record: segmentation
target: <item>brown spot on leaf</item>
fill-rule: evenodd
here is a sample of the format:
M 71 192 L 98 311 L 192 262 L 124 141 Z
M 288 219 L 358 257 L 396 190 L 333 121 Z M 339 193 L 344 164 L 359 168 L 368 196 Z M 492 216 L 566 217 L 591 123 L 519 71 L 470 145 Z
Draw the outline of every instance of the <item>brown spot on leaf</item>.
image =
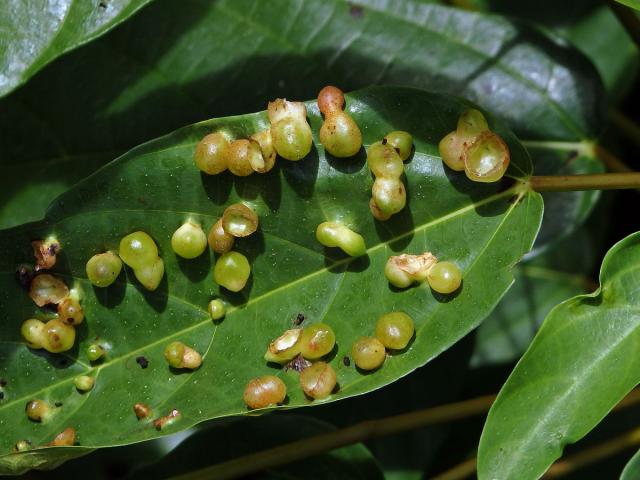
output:
M 363 6 L 350 4 L 350 7 L 349 12 L 352 17 L 358 19 L 362 18 L 364 15 L 364 10 Z
M 136 358 L 136 362 L 142 369 L 146 369 L 148 367 L 149 363 L 149 361 L 143 356 L 139 356 L 137 357 Z
M 161 430 L 166 427 L 170 425 L 181 418 L 181 413 L 177 409 L 173 409 L 168 415 L 156 419 L 153 423 L 156 430 Z
M 35 271 L 46 270 L 50 269 L 55 265 L 57 258 L 57 254 L 61 248 L 58 242 L 50 240 L 50 241 L 35 240 L 31 242 L 34 256 L 36 260 L 35 267 Z
M 349 356 L 344 356 L 343 359 L 343 365 L 347 367 L 348 367 L 352 364 L 351 363 Z
M 312 364 L 301 355 L 300 354 L 284 366 L 285 371 L 291 369 L 295 371 L 300 372 Z
M 75 444 L 76 438 L 76 432 L 72 427 L 68 427 L 56 436 L 47 446 L 71 446 Z
M 138 419 L 143 419 L 148 418 L 151 414 L 152 412 L 151 407 L 146 404 L 142 403 L 136 403 L 133 408 L 135 414 Z
M 29 290 L 30 285 L 34 275 L 32 267 L 23 264 L 18 267 L 16 271 L 16 279 L 23 289 Z

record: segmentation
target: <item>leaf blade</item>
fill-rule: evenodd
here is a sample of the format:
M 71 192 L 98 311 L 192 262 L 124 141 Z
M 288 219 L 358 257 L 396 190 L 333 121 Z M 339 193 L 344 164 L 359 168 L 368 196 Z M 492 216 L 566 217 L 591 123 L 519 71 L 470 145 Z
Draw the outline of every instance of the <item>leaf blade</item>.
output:
M 59 56 L 92 40 L 103 34 L 128 18 L 152 0 L 105 0 L 98 4 L 68 0 L 51 3 L 44 8 L 39 2 L 14 0 L 9 0 L 0 4 L 0 39 L 4 47 L 0 60 L 0 97 L 6 95 L 26 81 L 45 66 Z
M 258 3 L 245 0 L 223 1 L 204 7 L 201 2 L 190 0 L 175 6 L 153 4 L 128 24 L 52 67 L 49 74 L 62 86 L 82 84 L 83 90 L 76 93 L 72 112 L 62 93 L 51 94 L 52 83 L 43 78 L 26 92 L 9 99 L 3 107 L 13 112 L 5 127 L 17 141 L 3 148 L 16 163 L 35 161 L 38 166 L 46 158 L 131 148 L 142 141 L 207 117 L 233 114 L 260 109 L 274 96 L 312 98 L 326 83 L 336 83 L 346 91 L 375 84 L 408 85 L 465 96 L 508 123 L 524 139 L 575 143 L 593 139 L 602 128 L 603 94 L 598 74 L 588 60 L 577 50 L 527 24 L 492 15 L 476 14 L 416 1 L 396 2 L 369 0 L 352 3 L 356 10 L 340 0 Z M 22 205 L 33 206 L 31 221 L 41 215 L 35 204 L 17 196 L 10 202 L 12 191 L 33 175 L 51 191 L 50 200 L 95 168 L 80 158 L 70 164 L 82 170 L 70 180 L 60 179 L 64 186 L 51 182 L 57 171 L 19 168 L 3 192 L 7 213 Z M 46 130 L 40 123 L 47 125 L 53 138 L 41 140 L 43 153 L 24 149 L 32 142 L 32 129 Z M 584 207 L 595 204 L 596 195 L 577 193 L 573 201 L 562 204 L 571 213 L 584 197 Z M 15 118 L 29 120 L 29 111 L 35 110 L 44 122 L 31 121 L 17 130 Z M 569 151 L 548 147 L 558 161 L 556 169 L 562 168 Z M 562 235 L 565 224 L 540 238 L 550 240 Z M 590 172 L 602 168 L 596 158 L 591 157 Z M 580 221 L 588 207 L 571 216 L 571 221 Z M 67 112 L 64 125 L 57 121 L 60 111 Z M 110 58 L 115 66 L 106 69 L 102 58 Z M 154 33 L 159 30 L 166 33 L 159 40 Z M 152 39 L 155 49 L 147 48 Z
M 578 440 L 588 433 L 640 380 L 634 373 L 635 361 L 630 353 L 637 341 L 637 327 L 634 309 L 629 302 L 633 299 L 633 270 L 640 260 L 640 234 L 634 234 L 617 243 L 605 256 L 600 274 L 601 288 L 593 294 L 577 296 L 560 304 L 552 310 L 533 342 L 510 376 L 489 414 L 480 442 L 479 463 L 479 478 L 504 478 L 517 471 L 520 478 L 538 478 L 561 453 L 564 446 Z M 631 287 L 630 291 L 623 283 L 623 278 Z M 505 429 L 498 424 L 505 421 Z
M 88 448 L 139 441 L 165 434 L 136 421 L 131 408 L 137 401 L 151 404 L 159 415 L 174 407 L 181 410 L 180 430 L 205 419 L 246 413 L 241 393 L 247 380 L 273 371 L 289 385 L 290 407 L 310 406 L 296 386 L 296 373 L 279 371 L 265 365 L 262 355 L 269 341 L 290 326 L 297 313 L 331 324 L 338 338 L 338 353 L 330 358 L 340 378 L 341 390 L 329 400 L 361 394 L 401 378 L 440 353 L 476 326 L 487 315 L 513 281 L 510 269 L 531 246 L 540 225 L 542 206 L 540 195 L 523 190 L 519 184 L 502 191 L 501 185 L 472 183 L 463 174 L 445 171 L 437 154 L 437 143 L 453 126 L 467 103 L 415 89 L 382 87 L 349 94 L 349 108 L 361 127 L 367 144 L 400 127 L 413 133 L 417 152 L 406 168 L 410 202 L 404 214 L 383 225 L 375 225 L 368 210 L 371 180 L 362 155 L 350 161 L 326 160 L 320 146 L 302 163 L 282 164 L 272 174 L 236 180 L 229 175 L 202 177 L 191 162 L 194 145 L 204 134 L 222 127 L 242 137 L 265 127 L 265 113 L 201 122 L 136 148 L 60 197 L 50 210 L 46 221 L 7 231 L 0 242 L 1 297 L 14 321 L 1 325 L 3 337 L 17 343 L 5 348 L 0 374 L 9 377 L 11 388 L 0 406 L 0 426 L 11 423 L 15 436 L 35 436 L 35 445 L 75 419 L 81 445 Z M 100 376 L 90 394 L 80 396 L 73 393 L 72 378 L 86 368 L 76 362 L 63 368 L 49 364 L 53 356 L 35 356 L 19 343 L 19 321 L 34 314 L 34 308 L 12 278 L 15 265 L 29 258 L 28 239 L 49 234 L 53 230 L 63 244 L 64 259 L 59 270 L 84 291 L 83 303 L 87 319 L 76 355 L 84 362 L 84 347 L 97 336 L 112 345 L 107 362 L 87 371 Z M 261 216 L 261 234 L 250 236 L 239 247 L 252 261 L 253 283 L 239 296 L 220 291 L 211 280 L 212 255 L 206 254 L 193 263 L 180 261 L 170 253 L 170 235 L 188 215 L 209 227 L 227 204 L 242 200 L 250 202 Z M 115 248 L 123 233 L 142 228 L 156 238 L 166 265 L 165 283 L 153 294 L 121 281 L 110 290 L 93 292 L 84 279 L 84 261 L 102 248 Z M 391 291 L 382 273 L 388 255 L 402 250 L 422 252 L 427 248 L 456 261 L 465 272 L 465 285 L 457 297 L 446 299 L 436 297 L 424 286 L 400 292 Z M 417 346 L 389 359 L 381 371 L 366 376 L 342 364 L 342 356 L 349 355 L 351 343 L 360 335 L 373 332 L 374 319 L 382 312 L 401 307 L 416 319 Z M 354 260 L 320 248 L 313 234 L 316 225 L 328 218 L 342 218 L 363 235 L 369 246 L 368 257 Z M 192 374 L 175 376 L 165 365 L 161 351 L 169 341 L 178 338 L 206 355 L 203 366 Z M 24 400 L 40 394 L 50 401 L 65 399 L 60 415 L 44 429 L 28 423 L 21 412 Z M 532 171 L 529 157 L 511 133 L 493 120 L 489 123 L 510 145 L 514 173 Z M 204 310 L 210 297 L 219 295 L 232 304 L 224 321 L 214 326 Z M 321 121 L 317 108 L 309 103 L 309 118 L 315 132 Z M 143 354 L 153 366 L 142 370 L 134 360 Z M 439 112 L 438 121 L 422 122 L 425 111 Z M 20 379 L 23 366 L 32 372 L 31 386 Z M 490 293 L 478 288 L 491 275 Z M 362 302 L 362 288 L 377 302 Z M 5 452 L 17 439 L 3 438 Z M 463 229 L 474 237 L 472 243 L 458 233 Z

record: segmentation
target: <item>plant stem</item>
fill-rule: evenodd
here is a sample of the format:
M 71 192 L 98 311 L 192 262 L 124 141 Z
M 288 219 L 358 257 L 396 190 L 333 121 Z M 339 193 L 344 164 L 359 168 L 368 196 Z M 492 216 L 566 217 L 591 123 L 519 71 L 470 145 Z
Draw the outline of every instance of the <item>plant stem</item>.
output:
M 208 478 L 225 479 L 235 478 L 279 465 L 285 464 L 348 445 L 384 436 L 412 430 L 426 426 L 458 420 L 487 412 L 495 400 L 496 395 L 488 395 L 469 400 L 447 404 L 404 414 L 362 422 L 353 426 L 289 443 L 181 475 L 172 477 L 171 480 L 191 480 Z M 475 471 L 475 459 L 471 459 L 440 475 L 445 475 L 457 468 L 457 476 L 441 477 L 450 480 L 465 478 Z M 633 390 L 613 408 L 617 410 L 640 403 L 640 388 Z
M 545 176 L 532 176 L 529 180 L 529 185 L 531 189 L 538 192 L 551 191 L 569 191 L 600 190 L 640 188 L 640 172 L 627 172 L 625 173 L 614 173 L 571 175 Z
M 172 480 L 188 480 L 205 478 L 228 479 L 260 471 L 274 466 L 288 463 L 322 453 L 333 449 L 383 436 L 427 426 L 456 420 L 484 413 L 488 410 L 496 398 L 495 394 L 444 405 L 390 417 L 362 422 L 353 426 L 286 444 L 178 476 Z
M 614 0 L 608 0 L 609 6 L 620 22 L 624 27 L 631 38 L 635 42 L 638 47 L 640 47 L 640 22 L 634 10 L 619 3 Z
M 461 480 L 465 479 L 469 477 L 476 471 L 477 465 L 477 460 L 475 457 L 465 461 L 442 473 L 436 476 L 431 478 L 431 480 Z
M 612 109 L 609 113 L 610 120 L 629 140 L 636 144 L 636 146 L 640 147 L 640 126 L 622 112 L 617 109 Z

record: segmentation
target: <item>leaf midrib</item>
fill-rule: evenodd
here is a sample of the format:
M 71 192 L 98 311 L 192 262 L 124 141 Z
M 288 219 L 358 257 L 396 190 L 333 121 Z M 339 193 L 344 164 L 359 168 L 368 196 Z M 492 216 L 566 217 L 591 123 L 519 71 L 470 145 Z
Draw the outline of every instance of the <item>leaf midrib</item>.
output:
M 388 240 L 377 244 L 367 249 L 366 255 L 395 242 L 435 225 L 447 221 L 476 208 L 513 195 L 514 192 L 521 188 L 518 183 L 510 188 L 502 192 L 494 194 L 479 201 L 474 202 Z M 290 288 L 309 279 L 356 260 L 350 256 L 331 264 L 296 280 L 271 290 L 240 305 L 230 307 L 227 311 L 227 318 L 236 310 L 242 309 L 266 299 L 279 292 Z M 212 322 L 207 313 L 206 318 L 185 328 L 122 355 L 114 358 L 107 362 L 85 371 L 84 373 L 98 372 L 112 365 L 116 365 L 128 358 L 160 344 L 210 323 Z M 35 395 L 52 390 L 67 383 L 71 382 L 76 375 L 49 385 L 37 391 L 9 402 L 0 407 L 0 413 L 12 405 L 27 400 Z M 207 312 L 177 296 L 156 291 L 148 293 L 166 298 L 174 298 L 183 303 L 196 308 L 203 313 Z M 70 275 L 72 278 L 83 281 L 89 281 L 83 277 Z M 207 349 L 208 352 L 213 336 Z M 1 272 L 7 274 L 12 272 Z M 92 214 L 97 212 L 87 212 Z

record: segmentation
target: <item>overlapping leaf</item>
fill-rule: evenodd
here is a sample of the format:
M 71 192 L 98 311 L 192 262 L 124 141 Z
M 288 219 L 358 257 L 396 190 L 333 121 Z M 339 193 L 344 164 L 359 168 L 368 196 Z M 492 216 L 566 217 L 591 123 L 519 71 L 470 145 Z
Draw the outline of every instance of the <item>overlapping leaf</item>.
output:
M 406 165 L 408 208 L 387 223 L 375 223 L 367 209 L 372 181 L 362 153 L 350 160 L 327 159 L 317 143 L 310 156 L 297 164 L 280 160 L 277 168 L 267 175 L 235 178 L 228 174 L 211 177 L 201 175 L 192 164 L 193 147 L 204 134 L 221 127 L 241 137 L 266 127 L 265 113 L 218 119 L 193 125 L 138 147 L 57 199 L 44 221 L 3 232 L 0 241 L 0 300 L 6 321 L 0 324 L 0 377 L 7 381 L 0 407 L 0 429 L 11 434 L 0 437 L 0 449 L 7 455 L 16 441 L 25 438 L 40 446 L 68 425 L 77 429 L 80 446 L 67 449 L 70 457 L 75 450 L 140 441 L 176 431 L 206 419 L 246 413 L 241 394 L 247 380 L 269 372 L 281 376 L 289 388 L 287 407 L 310 405 L 297 385 L 297 373 L 268 367 L 261 357 L 269 341 L 291 326 L 296 314 L 303 313 L 309 322 L 327 321 L 337 333 L 337 350 L 328 358 L 338 373 L 340 388 L 330 401 L 372 391 L 403 376 L 442 352 L 479 324 L 512 284 L 511 267 L 530 249 L 542 218 L 542 198 L 521 183 L 478 184 L 445 169 L 437 155 L 437 142 L 454 126 L 461 111 L 469 107 L 462 101 L 418 90 L 391 87 L 366 90 L 349 96 L 348 107 L 361 127 L 367 145 L 394 129 L 404 129 L 414 134 L 416 153 Z M 78 347 L 66 355 L 48 355 L 30 351 L 20 342 L 19 323 L 37 312 L 35 307 L 14 279 L 15 266 L 31 258 L 30 240 L 55 233 L 65 249 L 56 271 L 83 292 L 86 321 L 79 329 Z M 260 232 L 239 242 L 237 248 L 249 257 L 254 271 L 250 282 L 240 295 L 220 290 L 211 279 L 213 257 L 207 254 L 194 261 L 177 260 L 170 247 L 170 235 L 188 216 L 209 228 L 228 204 L 240 200 L 248 201 L 261 216 Z M 106 290 L 94 290 L 85 279 L 84 266 L 89 256 L 106 248 L 116 248 L 122 235 L 142 228 L 156 239 L 167 268 L 164 282 L 153 294 L 123 276 L 118 283 Z M 463 270 L 463 286 L 456 295 L 442 297 L 421 286 L 401 291 L 391 289 L 382 272 L 388 256 L 396 252 L 421 252 L 427 250 L 457 263 Z M 358 336 L 372 334 L 378 314 L 395 309 L 402 309 L 416 319 L 417 335 L 407 351 L 391 356 L 380 371 L 365 375 L 341 362 Z M 336 218 L 351 225 L 366 238 L 368 256 L 354 260 L 319 245 L 313 235 L 318 222 Z M 195 373 L 176 374 L 167 367 L 162 355 L 165 344 L 177 338 L 204 353 L 204 364 Z M 131 407 L 137 402 L 148 402 L 159 416 L 177 407 L 183 418 L 172 427 L 159 433 L 149 423 L 137 421 Z M 492 127 L 508 142 L 512 156 L 509 174 L 524 179 L 531 173 L 531 163 L 524 149 L 507 129 L 492 121 Z M 24 403 L 35 397 L 63 404 L 46 424 L 31 423 L 24 414 Z M 222 323 L 212 324 L 205 309 L 210 298 L 220 295 L 233 306 Z M 19 471 L 43 460 L 29 453 L 0 458 L 1 471 Z M 96 338 L 112 346 L 105 364 L 90 366 L 84 350 Z M 96 388 L 82 396 L 73 387 L 72 378 L 81 372 L 96 376 Z M 308 104 L 312 131 L 317 132 L 321 122 L 315 105 Z M 143 370 L 135 359 L 144 356 L 150 365 Z
M 185 124 L 209 117 L 259 110 L 273 97 L 311 98 L 328 82 L 349 90 L 375 84 L 410 85 L 458 94 L 475 101 L 507 122 L 521 138 L 538 142 L 533 155 L 535 165 L 545 163 L 548 171 L 590 172 L 602 169 L 586 143 L 600 133 L 604 98 L 597 72 L 578 50 L 524 23 L 490 15 L 466 12 L 418 1 L 361 0 L 349 3 L 338 0 L 279 0 L 269 1 L 233 0 L 213 2 L 159 0 L 117 30 L 50 67 L 24 89 L 1 103 L 0 129 L 7 133 L 0 141 L 0 147 L 9 166 L 0 186 L 0 225 L 7 226 L 39 218 L 49 200 L 123 150 Z M 594 192 L 545 196 L 555 206 L 547 210 L 549 231 L 540 236 L 546 243 L 564 234 L 582 220 L 597 197 Z M 537 158 L 543 155 L 553 163 Z
M 478 472 L 481 479 L 504 479 L 516 477 L 524 480 L 539 478 L 562 453 L 563 447 L 582 438 L 609 412 L 622 397 L 640 382 L 640 361 L 637 354 L 637 347 L 640 340 L 640 317 L 637 306 L 640 263 L 640 234 L 636 233 L 619 242 L 607 254 L 603 262 L 600 276 L 601 288 L 593 294 L 577 296 L 559 305 L 551 311 L 533 342 L 505 384 L 489 414 L 480 442 Z
M 104 0 L 93 2 L 68 0 L 48 1 L 44 2 L 35 0 L 6 0 L 0 3 L 0 96 L 5 95 L 26 81 L 38 71 L 57 57 L 92 40 L 127 19 L 151 0 Z

